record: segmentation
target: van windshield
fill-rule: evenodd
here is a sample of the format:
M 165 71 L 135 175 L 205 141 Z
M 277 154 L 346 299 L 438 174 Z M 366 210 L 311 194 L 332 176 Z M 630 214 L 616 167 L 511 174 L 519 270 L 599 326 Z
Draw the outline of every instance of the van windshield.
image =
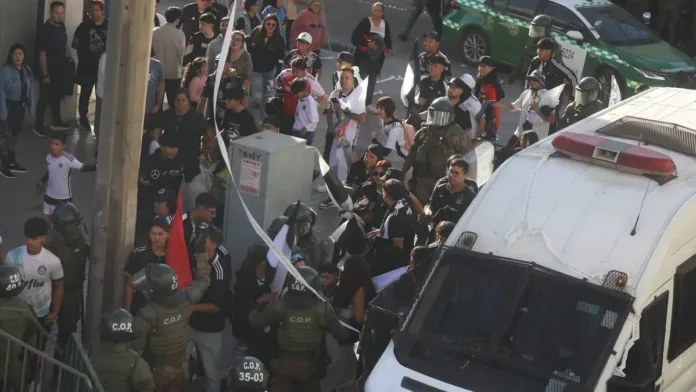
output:
M 509 390 L 526 391 L 561 390 L 566 392 L 590 390 L 596 383 L 629 311 L 632 300 L 629 295 L 592 284 L 530 264 L 452 249 L 441 254 L 441 259 L 403 331 L 395 337 L 397 359 L 405 366 L 466 389 Z

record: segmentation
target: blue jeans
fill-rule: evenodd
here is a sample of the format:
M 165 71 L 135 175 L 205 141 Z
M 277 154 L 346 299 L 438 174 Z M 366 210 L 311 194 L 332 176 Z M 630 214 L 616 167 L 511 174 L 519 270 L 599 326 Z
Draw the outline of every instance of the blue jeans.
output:
M 312 145 L 314 136 L 314 132 L 306 132 L 304 137 L 301 136 L 299 131 L 297 130 L 293 130 L 292 135 L 292 136 L 306 140 L 306 145 L 310 146 Z
M 262 120 L 265 115 L 264 108 L 266 100 L 272 96 L 272 91 L 269 87 L 269 82 L 273 82 L 275 75 L 275 68 L 273 70 L 261 73 L 257 72 L 253 72 L 251 80 L 251 85 L 252 97 L 254 101 L 260 103 L 259 120 Z

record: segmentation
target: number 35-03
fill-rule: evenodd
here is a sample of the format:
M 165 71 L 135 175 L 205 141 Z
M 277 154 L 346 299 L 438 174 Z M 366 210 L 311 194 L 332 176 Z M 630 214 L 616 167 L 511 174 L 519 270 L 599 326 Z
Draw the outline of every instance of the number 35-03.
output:
M 264 374 L 262 373 L 258 373 L 256 372 L 252 374 L 249 372 L 239 372 L 238 377 L 239 377 L 239 381 L 250 382 L 250 381 L 257 382 L 263 382 L 264 380 Z
M 562 54 L 563 58 L 571 60 L 574 58 L 574 51 L 569 49 L 563 48 L 562 49 Z

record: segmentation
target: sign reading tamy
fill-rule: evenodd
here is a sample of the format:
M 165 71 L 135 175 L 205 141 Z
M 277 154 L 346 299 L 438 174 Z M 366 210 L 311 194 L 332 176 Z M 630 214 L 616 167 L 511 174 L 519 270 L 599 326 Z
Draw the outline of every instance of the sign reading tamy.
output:
M 262 164 L 260 161 L 247 158 L 242 158 L 242 163 L 240 172 L 239 191 L 256 196 L 260 196 L 260 188 Z

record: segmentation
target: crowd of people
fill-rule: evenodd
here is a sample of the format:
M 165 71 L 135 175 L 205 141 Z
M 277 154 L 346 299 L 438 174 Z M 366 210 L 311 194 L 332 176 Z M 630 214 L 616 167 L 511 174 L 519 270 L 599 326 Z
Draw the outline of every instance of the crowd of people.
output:
M 493 58 L 481 56 L 476 74 L 453 75 L 452 63 L 440 49 L 441 34 L 436 30 L 422 35 L 422 52 L 412 61 L 418 77 L 408 95 L 406 117 L 397 117 L 397 99 L 385 95 L 373 103 L 375 84 L 392 46 L 391 27 L 384 18 L 385 4 L 373 3 L 370 16 L 360 20 L 350 37 L 355 51 L 338 53 L 335 66 L 324 67 L 320 54 L 327 37 L 321 1 L 312 0 L 298 13 L 296 2 L 244 0 L 242 14 L 231 21 L 227 7 L 213 0 L 199 0 L 184 7 L 171 7 L 155 17 L 145 108 L 138 194 L 135 246 L 126 264 L 123 306 L 104 315 L 101 333 L 102 344 L 92 352 L 92 364 L 105 390 L 172 391 L 190 390 L 190 382 L 203 377 L 206 391 L 235 390 L 331 391 L 358 378 L 366 365 L 354 354 L 370 303 L 380 292 L 372 279 L 403 269 L 416 286 L 422 286 L 433 253 L 441 247 L 479 191 L 466 156 L 479 142 L 497 142 L 501 110 L 520 112 L 514 136 L 498 153 L 498 163 L 549 135 L 600 110 L 599 83 L 592 78 L 578 79 L 554 54 L 558 46 L 543 29 L 532 43 L 535 50 L 522 94 L 509 104 Z M 69 47 L 64 23 L 65 5 L 58 0 L 50 4 L 50 16 L 38 33 L 40 91 L 34 92 L 34 73 L 24 62 L 25 48 L 13 44 L 0 74 L 0 127 L 3 137 L 0 174 L 9 179 L 26 171 L 17 160 L 14 148 L 26 114 L 36 115 L 35 133 L 52 141 L 46 157 L 47 171 L 37 185 L 44 196 L 42 216 L 29 219 L 24 226 L 25 244 L 2 255 L 0 303 L 30 312 L 0 314 L 0 328 L 20 338 L 35 326 L 46 332 L 58 327 L 58 347 L 64 347 L 81 320 L 89 244 L 80 209 L 72 203 L 71 172 L 97 170 L 64 150 L 69 126 L 60 119 L 60 100 L 79 84 L 79 126 L 91 130 L 87 115 L 90 95 L 97 90 L 95 134 L 98 138 L 104 87 L 108 25 L 102 0 L 92 0 L 90 18 L 78 27 Z M 327 118 L 324 158 L 353 201 L 353 208 L 343 221 L 332 250 L 315 233 L 317 213 L 307 204 L 291 205 L 268 229 L 269 238 L 276 237 L 284 224 L 294 224 L 291 261 L 305 282 L 289 276 L 280 292 L 271 288 L 279 268 L 269 264 L 269 248 L 261 242 L 250 246 L 239 270 L 233 271 L 230 253 L 223 245 L 224 209 L 230 176 L 217 140 L 218 128 L 227 148 L 234 139 L 265 131 L 277 132 L 313 143 L 321 115 Z M 181 219 L 193 282 L 185 286 L 168 263 L 170 234 L 177 219 Z M 369 114 L 378 117 L 380 124 L 364 154 L 354 156 L 358 135 Z M 575 100 L 561 114 L 558 87 L 573 94 Z M 29 382 L 11 371 L 3 382 L 16 386 Z M 323 72 L 332 72 L 331 91 L 325 91 L 319 82 Z M 222 77 L 215 103 L 215 72 L 222 61 Z M 51 127 L 43 127 L 47 105 L 52 106 Z M 231 43 L 222 58 L 225 35 L 231 27 Z M 20 361 L 18 352 L 10 352 L 11 369 Z M 331 196 L 319 208 L 335 208 Z M 78 51 L 77 68 L 68 48 Z M 326 192 L 328 188 L 317 181 L 316 190 Z

